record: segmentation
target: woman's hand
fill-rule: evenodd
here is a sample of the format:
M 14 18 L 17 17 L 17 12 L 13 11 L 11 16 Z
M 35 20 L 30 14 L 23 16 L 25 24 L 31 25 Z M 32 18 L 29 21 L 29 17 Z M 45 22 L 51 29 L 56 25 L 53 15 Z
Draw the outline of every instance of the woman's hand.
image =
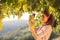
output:
M 31 31 L 34 38 L 36 39 L 37 37 L 37 35 L 34 29 L 35 29 L 34 26 L 34 17 L 35 16 L 31 15 L 29 17 L 28 24 L 29 22 L 30 31 Z
M 29 27 L 35 26 L 34 25 L 34 17 L 35 16 L 31 15 L 29 17 L 28 24 L 29 22 Z

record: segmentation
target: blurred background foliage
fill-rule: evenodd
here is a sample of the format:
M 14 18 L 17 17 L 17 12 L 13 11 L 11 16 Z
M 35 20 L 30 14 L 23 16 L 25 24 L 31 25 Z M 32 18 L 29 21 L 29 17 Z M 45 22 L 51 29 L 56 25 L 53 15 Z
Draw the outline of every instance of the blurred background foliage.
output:
M 49 9 L 49 13 L 53 15 L 55 19 L 54 25 L 52 26 L 54 26 L 53 30 L 55 31 L 53 32 L 60 32 L 57 30 L 60 30 L 60 0 L 0 0 L 0 26 L 2 26 L 2 22 L 1 22 L 3 18 L 7 17 L 6 16 L 10 17 L 11 13 L 13 15 L 17 15 L 19 20 L 20 18 L 21 17 L 23 12 L 27 12 L 32 13 L 32 11 L 36 11 L 37 13 L 36 19 L 36 23 L 35 26 L 37 26 L 41 24 L 41 11 L 43 11 L 47 8 L 48 11 Z

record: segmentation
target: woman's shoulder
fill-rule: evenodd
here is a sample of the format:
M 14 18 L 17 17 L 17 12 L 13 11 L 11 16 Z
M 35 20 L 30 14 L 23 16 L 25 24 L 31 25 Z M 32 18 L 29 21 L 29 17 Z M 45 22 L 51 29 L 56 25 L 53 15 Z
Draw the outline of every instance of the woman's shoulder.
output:
M 45 25 L 47 26 L 45 27 L 52 28 L 52 25 Z
M 51 25 L 46 25 L 49 26 L 53 26 Z
M 52 28 L 52 26 L 50 25 L 40 25 L 36 27 L 35 26 L 35 31 L 40 30 L 42 30 Z
M 36 26 L 35 29 L 38 29 L 42 27 L 42 25 L 38 25 L 40 26 Z

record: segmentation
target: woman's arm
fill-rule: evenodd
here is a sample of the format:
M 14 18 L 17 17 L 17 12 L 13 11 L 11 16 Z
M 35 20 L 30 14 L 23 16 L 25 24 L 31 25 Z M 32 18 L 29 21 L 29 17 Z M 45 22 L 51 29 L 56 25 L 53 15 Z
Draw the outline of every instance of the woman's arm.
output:
M 37 39 L 38 36 L 37 35 L 34 29 L 35 28 L 31 28 L 30 26 L 30 29 L 34 38 Z
M 37 35 L 34 29 L 34 20 L 32 20 L 31 15 L 28 21 L 29 27 L 30 27 L 30 31 L 31 31 L 34 38 L 36 39 L 37 37 Z
M 48 39 L 52 31 L 52 27 L 50 25 L 47 29 L 46 27 L 46 30 L 44 30 L 41 32 L 36 40 L 40 40 L 42 37 L 47 36 L 48 36 L 47 39 Z M 41 30 L 40 29 L 40 31 L 41 31 Z

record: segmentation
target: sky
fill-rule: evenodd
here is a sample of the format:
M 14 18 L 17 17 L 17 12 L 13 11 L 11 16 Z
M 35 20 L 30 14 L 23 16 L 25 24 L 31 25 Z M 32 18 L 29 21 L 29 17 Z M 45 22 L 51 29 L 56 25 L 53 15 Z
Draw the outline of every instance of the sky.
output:
M 20 19 L 21 20 L 28 20 L 29 19 L 29 15 L 31 15 L 27 12 L 24 12 Z M 16 14 L 14 19 L 12 14 L 10 17 L 11 18 L 6 17 L 1 21 L 7 21 L 18 20 L 18 16 L 17 18 Z

